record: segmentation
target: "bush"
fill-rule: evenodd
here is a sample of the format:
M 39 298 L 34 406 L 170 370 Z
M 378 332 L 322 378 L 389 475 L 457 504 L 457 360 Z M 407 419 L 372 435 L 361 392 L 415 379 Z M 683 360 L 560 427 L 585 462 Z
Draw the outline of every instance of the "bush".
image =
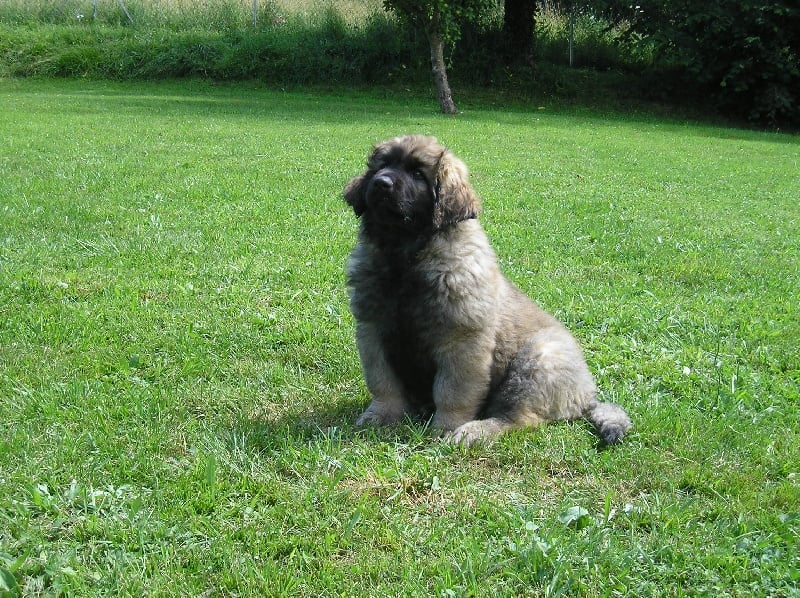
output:
M 660 66 L 670 69 L 682 68 L 697 91 L 707 94 L 721 110 L 729 115 L 775 126 L 800 124 L 800 55 L 800 9 L 794 1 L 765 2 L 754 0 L 734 3 L 723 0 L 655 0 L 641 3 L 636 12 L 630 14 L 632 31 L 643 36 L 641 40 L 657 49 Z

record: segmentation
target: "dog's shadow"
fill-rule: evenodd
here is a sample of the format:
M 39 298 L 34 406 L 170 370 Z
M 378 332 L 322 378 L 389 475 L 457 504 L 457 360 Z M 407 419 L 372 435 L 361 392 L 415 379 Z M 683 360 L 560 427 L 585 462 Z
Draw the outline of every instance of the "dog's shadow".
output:
M 418 418 L 407 418 L 394 426 L 357 428 L 354 422 L 365 406 L 363 402 L 353 401 L 311 409 L 287 409 L 275 414 L 259 413 L 237 420 L 230 426 L 229 435 L 232 444 L 253 454 L 281 452 L 302 446 L 321 444 L 357 442 L 416 445 L 437 442 L 437 435 L 429 429 L 429 420 Z
M 275 414 L 257 413 L 237 421 L 230 427 L 231 444 L 254 455 L 291 452 L 299 447 L 320 446 L 334 444 L 364 443 L 376 445 L 385 444 L 423 447 L 443 442 L 440 434 L 430 428 L 430 419 L 421 417 L 408 417 L 401 422 L 392 426 L 357 428 L 355 422 L 365 405 L 362 401 L 353 400 L 321 407 L 288 409 Z M 594 449 L 600 453 L 612 448 L 596 432 L 595 427 L 583 419 L 572 422 L 561 422 L 548 425 L 555 426 L 577 426 L 595 439 Z M 495 443 L 498 438 L 484 445 L 480 443 L 471 448 L 479 450 Z M 535 435 L 537 430 L 527 430 L 511 434 L 524 433 Z M 451 448 L 458 448 L 445 442 Z

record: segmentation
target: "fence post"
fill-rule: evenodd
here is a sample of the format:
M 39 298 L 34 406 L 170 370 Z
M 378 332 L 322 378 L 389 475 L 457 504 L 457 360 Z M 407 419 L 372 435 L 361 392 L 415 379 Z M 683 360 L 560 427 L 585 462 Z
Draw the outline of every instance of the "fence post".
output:
M 125 5 L 124 0 L 118 0 L 119 5 L 130 22 L 133 25 L 134 21 L 126 6 Z
M 574 60 L 574 3 L 571 2 L 569 6 L 569 66 L 573 68 Z

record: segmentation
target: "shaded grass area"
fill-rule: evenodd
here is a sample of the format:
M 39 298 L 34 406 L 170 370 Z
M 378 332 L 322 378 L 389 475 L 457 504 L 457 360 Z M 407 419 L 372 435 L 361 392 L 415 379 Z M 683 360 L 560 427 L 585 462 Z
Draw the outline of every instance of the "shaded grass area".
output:
M 500 110 L 474 102 L 456 120 L 436 115 L 427 98 L 401 94 L 277 92 L 250 85 L 11 80 L 0 89 L 0 536 L 0 582 L 14 594 L 145 595 L 342 595 L 667 595 L 694 594 L 794 596 L 798 580 L 798 388 L 800 384 L 797 173 L 800 146 L 796 137 L 575 110 Z M 486 203 L 483 221 L 510 278 L 571 328 L 582 341 L 605 398 L 624 404 L 636 426 L 621 447 L 599 452 L 588 425 L 578 423 L 510 434 L 492 446 L 464 450 L 441 444 L 414 421 L 393 430 L 355 431 L 351 424 L 367 400 L 355 351 L 342 269 L 357 226 L 339 195 L 348 178 L 360 171 L 371 142 L 412 130 L 436 135 L 471 166 L 475 187 Z

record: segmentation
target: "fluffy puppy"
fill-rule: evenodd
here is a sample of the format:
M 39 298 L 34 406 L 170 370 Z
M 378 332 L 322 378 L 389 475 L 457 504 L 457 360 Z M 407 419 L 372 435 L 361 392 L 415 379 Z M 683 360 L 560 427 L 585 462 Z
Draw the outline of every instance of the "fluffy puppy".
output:
M 350 181 L 343 192 L 346 201 L 361 220 L 359 238 L 347 265 L 347 278 L 351 291 L 351 309 L 356 321 L 356 339 L 365 379 L 373 400 L 357 421 L 358 426 L 393 424 L 407 415 L 432 416 L 432 425 L 446 433 L 453 441 L 467 444 L 491 438 L 511 428 L 535 426 L 547 421 L 587 418 L 607 444 L 618 442 L 632 424 L 620 406 L 598 401 L 596 387 L 576 340 L 563 325 L 536 305 L 502 275 L 497 259 L 477 218 L 482 204 L 469 183 L 466 165 L 432 137 L 409 135 L 377 144 L 369 157 L 366 172 Z

